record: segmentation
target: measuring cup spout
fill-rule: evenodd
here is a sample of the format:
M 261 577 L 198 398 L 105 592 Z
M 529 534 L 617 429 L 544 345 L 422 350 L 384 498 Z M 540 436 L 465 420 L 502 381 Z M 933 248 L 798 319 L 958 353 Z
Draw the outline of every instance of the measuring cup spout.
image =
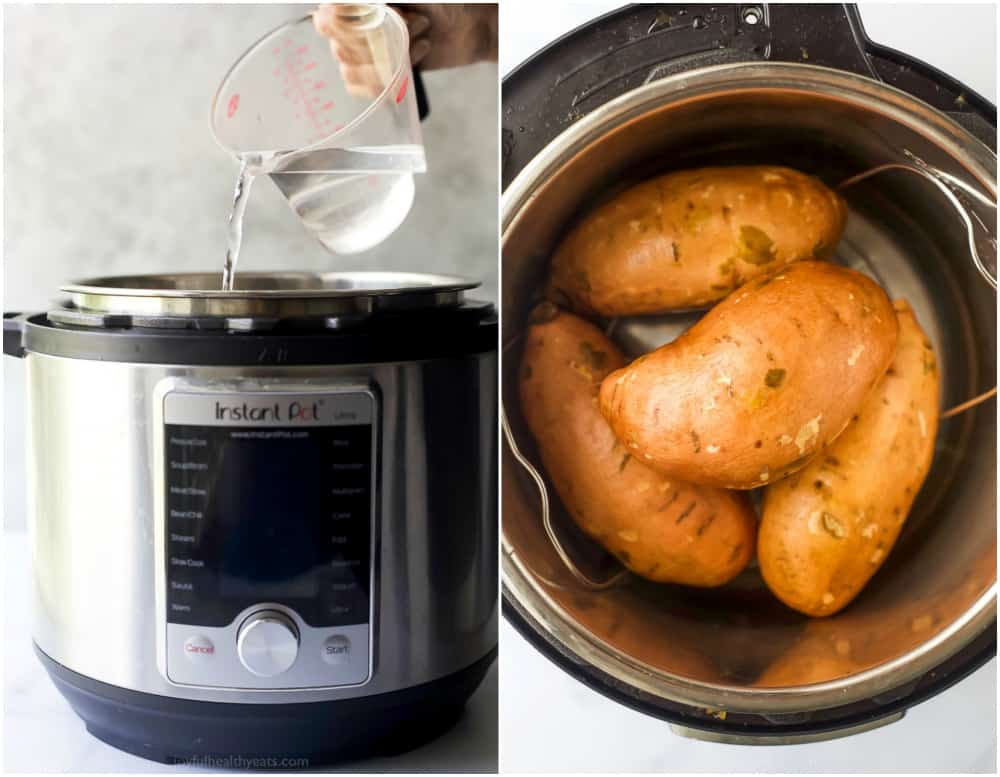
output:
M 387 6 L 375 4 L 341 4 L 334 9 L 356 35 L 351 41 L 376 77 L 380 90 L 375 94 L 361 94 L 346 81 L 340 64 L 331 52 L 330 41 L 316 30 L 311 15 L 277 28 L 252 46 L 230 70 L 219 89 L 212 107 L 212 130 L 219 144 L 240 160 L 251 159 L 258 174 L 268 174 L 305 226 L 332 252 L 349 253 L 365 250 L 384 240 L 404 219 L 413 203 L 414 174 L 426 171 L 406 25 L 400 15 Z

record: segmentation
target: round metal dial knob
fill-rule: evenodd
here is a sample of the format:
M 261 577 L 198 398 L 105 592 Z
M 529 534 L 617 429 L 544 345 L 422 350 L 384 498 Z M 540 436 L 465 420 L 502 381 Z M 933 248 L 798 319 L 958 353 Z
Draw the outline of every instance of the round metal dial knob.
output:
M 237 638 L 237 652 L 241 662 L 247 670 L 260 677 L 271 677 L 279 675 L 289 669 L 296 660 L 299 646 L 299 637 L 297 628 L 292 620 L 280 612 L 268 610 L 255 613 L 247 618 L 240 627 Z

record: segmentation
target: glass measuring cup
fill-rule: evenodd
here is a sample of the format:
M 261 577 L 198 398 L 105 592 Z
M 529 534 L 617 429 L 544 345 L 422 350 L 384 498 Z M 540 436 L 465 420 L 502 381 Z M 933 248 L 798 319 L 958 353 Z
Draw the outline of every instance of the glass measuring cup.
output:
M 426 169 L 409 54 L 408 32 L 402 17 L 389 7 L 373 4 L 341 4 L 336 7 L 345 44 L 360 67 L 366 89 L 349 86 L 327 38 L 316 32 L 311 15 L 284 25 L 267 34 L 248 49 L 226 75 L 213 100 L 210 125 L 218 143 L 243 163 L 246 175 L 268 174 L 308 230 L 333 253 L 357 253 L 380 243 L 400 225 L 410 209 L 414 194 L 413 174 Z M 249 179 L 241 187 L 248 190 Z

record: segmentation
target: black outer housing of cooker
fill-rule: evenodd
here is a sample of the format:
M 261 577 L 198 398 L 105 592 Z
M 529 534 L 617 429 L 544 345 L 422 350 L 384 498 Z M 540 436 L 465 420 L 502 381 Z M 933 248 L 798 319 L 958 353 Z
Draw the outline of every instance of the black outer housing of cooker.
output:
M 189 763 L 234 769 L 263 768 L 309 768 L 361 758 L 396 755 L 432 740 L 454 726 L 497 655 L 496 647 L 472 665 L 428 683 L 376 695 L 330 701 L 265 704 L 205 702 L 144 693 L 110 685 L 75 672 L 52 659 L 35 646 L 36 653 L 57 688 L 95 737 L 121 750 L 162 763 Z M 448 358 L 495 352 L 499 341 L 496 309 L 488 302 L 469 301 L 453 308 L 381 312 L 369 316 L 295 317 L 285 319 L 205 317 L 197 318 L 90 314 L 65 307 L 51 315 L 66 319 L 60 324 L 45 314 L 3 314 L 3 352 L 18 359 L 32 353 L 97 361 L 180 365 L 265 367 L 366 364 Z
M 496 648 L 468 667 L 431 682 L 393 692 L 336 701 L 277 704 L 222 703 L 187 700 L 138 692 L 103 683 L 72 671 L 47 656 L 36 645 L 35 652 L 59 690 L 95 737 L 125 752 L 162 763 L 185 764 L 231 769 L 310 769 L 347 760 L 400 754 L 440 736 L 458 721 L 469 698 L 482 681 L 495 658 Z
M 707 66 L 745 62 L 793 62 L 823 66 L 864 76 L 905 91 L 949 116 L 992 150 L 996 150 L 996 106 L 960 82 L 928 64 L 867 39 L 857 8 L 850 4 L 631 4 L 595 19 L 546 46 L 504 78 L 502 92 L 502 184 L 504 189 L 543 148 L 583 115 L 652 79 Z M 537 650 L 578 680 L 607 697 L 643 713 L 684 726 L 717 733 L 776 738 L 830 732 L 876 721 L 934 696 L 975 671 L 997 654 L 996 622 L 963 649 L 928 673 L 895 689 L 864 701 L 810 713 L 770 714 L 728 713 L 724 722 L 705 710 L 657 698 L 624 684 L 551 643 L 505 590 L 501 607 L 506 618 Z M 755 25 L 745 21 L 756 15 Z

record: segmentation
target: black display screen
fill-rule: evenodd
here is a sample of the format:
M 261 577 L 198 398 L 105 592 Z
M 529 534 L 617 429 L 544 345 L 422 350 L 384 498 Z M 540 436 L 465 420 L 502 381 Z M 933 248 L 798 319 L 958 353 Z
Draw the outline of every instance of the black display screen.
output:
M 227 626 L 243 609 L 258 603 L 275 602 L 293 608 L 309 625 L 319 627 L 367 623 L 369 616 L 371 520 L 371 429 L 370 425 L 285 428 L 195 426 L 165 425 L 166 480 L 167 614 L 168 622 L 210 626 Z

